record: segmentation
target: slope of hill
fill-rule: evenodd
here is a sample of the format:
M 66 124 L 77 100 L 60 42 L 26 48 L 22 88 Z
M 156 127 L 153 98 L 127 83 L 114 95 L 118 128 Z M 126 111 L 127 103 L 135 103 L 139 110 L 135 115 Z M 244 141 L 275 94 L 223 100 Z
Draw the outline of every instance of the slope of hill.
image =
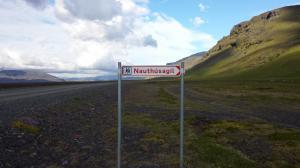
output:
M 181 62 L 184 62 L 185 64 L 185 69 L 190 69 L 199 63 L 200 63 L 200 62 L 202 58 L 206 53 L 207 52 L 201 52 L 194 54 L 187 57 L 181 59 L 175 62 L 169 63 L 166 64 L 169 65 L 180 65 Z
M 1 71 L 0 72 L 0 83 L 25 83 L 44 82 L 62 82 L 65 81 L 61 79 L 48 74 L 40 71 L 28 70 L 3 70 Z
M 223 38 L 201 59 L 200 63 L 190 70 L 190 72 L 187 77 L 190 79 L 214 79 L 259 80 L 300 80 L 300 5 L 285 7 L 264 13 L 260 15 L 253 17 L 250 21 L 246 21 L 236 25 L 232 29 L 229 35 Z

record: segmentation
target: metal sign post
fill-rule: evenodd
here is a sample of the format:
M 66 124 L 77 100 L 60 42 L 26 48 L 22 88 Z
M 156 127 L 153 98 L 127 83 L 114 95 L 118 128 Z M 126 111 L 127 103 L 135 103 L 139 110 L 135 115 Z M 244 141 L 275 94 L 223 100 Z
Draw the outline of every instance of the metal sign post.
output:
M 180 88 L 181 92 L 180 99 L 180 168 L 183 168 L 184 166 L 184 135 L 184 62 L 181 62 L 181 84 Z
M 151 76 L 162 77 L 181 77 L 181 81 L 180 92 L 181 92 L 180 99 L 180 153 L 180 168 L 183 168 L 184 164 L 183 155 L 184 157 L 184 62 L 181 62 L 181 66 L 122 66 L 120 61 L 119 63 L 118 61 L 118 121 L 117 154 L 117 168 L 121 168 L 121 139 L 122 133 L 121 135 L 122 127 L 122 116 L 121 109 L 122 111 L 121 100 L 121 84 L 122 76 L 127 76 L 134 77 L 132 76 L 147 77 Z
M 117 147 L 117 167 L 120 168 L 121 168 L 121 134 L 122 136 L 121 132 L 122 131 L 121 129 L 122 121 L 121 104 L 121 80 L 122 76 L 121 67 L 121 62 L 118 62 L 118 135 L 117 140 L 118 138 Z

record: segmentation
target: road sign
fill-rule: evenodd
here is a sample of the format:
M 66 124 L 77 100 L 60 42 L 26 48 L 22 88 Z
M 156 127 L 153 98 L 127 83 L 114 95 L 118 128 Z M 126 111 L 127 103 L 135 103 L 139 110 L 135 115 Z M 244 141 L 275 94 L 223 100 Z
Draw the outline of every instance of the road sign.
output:
M 122 66 L 122 76 L 141 76 L 139 77 L 145 76 L 143 77 L 152 76 L 171 77 L 181 76 L 180 66 Z
M 181 76 L 180 95 L 180 146 L 179 148 L 180 168 L 184 168 L 184 62 L 181 62 L 181 66 L 121 66 L 121 62 L 119 62 L 118 65 L 118 126 L 117 149 L 117 168 L 121 168 L 121 155 L 122 143 L 121 139 L 122 135 L 122 112 L 121 87 L 122 76 L 138 76 L 143 77 L 150 76 L 173 77 L 177 77 Z

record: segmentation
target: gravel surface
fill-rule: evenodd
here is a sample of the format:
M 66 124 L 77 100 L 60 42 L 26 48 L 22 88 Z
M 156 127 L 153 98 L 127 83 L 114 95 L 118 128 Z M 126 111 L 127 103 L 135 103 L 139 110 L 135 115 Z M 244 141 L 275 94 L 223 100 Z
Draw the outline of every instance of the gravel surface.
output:
M 0 167 L 65 167 L 112 167 L 113 163 L 105 160 L 114 160 L 114 146 L 112 146 L 114 141 L 111 130 L 114 126 L 115 118 L 114 113 L 116 97 L 115 93 L 116 87 L 113 83 L 100 84 L 63 86 L 55 86 L 47 87 L 14 89 L 1 92 L 0 95 L 9 95 L 7 99 L 0 99 L 0 150 L 2 151 L 0 155 Z M 21 121 L 26 124 L 38 129 L 40 131 L 32 133 L 30 127 L 24 127 L 14 126 L 17 121 Z
M 112 83 L 96 84 L 88 84 L 57 86 L 46 86 L 34 88 L 17 88 L 0 91 L 0 168 L 20 167 L 25 168 L 88 167 L 99 167 L 108 168 L 116 166 L 116 133 L 117 85 Z M 299 112 L 286 110 L 294 117 L 291 118 L 271 107 L 253 110 L 247 107 L 247 103 L 241 101 L 231 105 L 216 103 L 223 98 L 191 91 L 187 88 L 185 97 L 199 104 L 208 104 L 214 108 L 210 110 L 198 108 L 186 109 L 186 117 L 197 116 L 195 127 L 202 127 L 214 121 L 223 120 L 233 120 L 237 121 L 250 120 L 261 120 L 277 124 L 299 128 Z M 161 162 L 156 162 L 159 157 L 168 156 L 163 154 L 177 155 L 177 137 L 165 147 L 158 144 L 143 144 L 142 138 L 150 131 L 144 128 L 134 128 L 124 125 L 123 140 L 123 166 L 137 168 L 170 167 L 170 165 L 165 165 Z M 127 98 L 124 101 L 124 115 L 136 115 L 145 114 L 161 122 L 177 122 L 179 111 L 176 104 L 158 104 L 154 102 L 161 98 L 157 95 L 159 88 L 156 84 L 141 85 L 141 84 L 124 84 L 123 96 Z M 263 139 L 246 137 L 248 145 L 243 147 L 243 140 L 230 144 L 256 160 L 269 158 L 270 148 Z M 179 88 L 172 86 L 165 90 L 176 97 Z M 261 151 L 261 155 L 257 156 L 257 150 L 246 146 L 266 146 Z M 243 109 L 241 113 L 238 109 Z

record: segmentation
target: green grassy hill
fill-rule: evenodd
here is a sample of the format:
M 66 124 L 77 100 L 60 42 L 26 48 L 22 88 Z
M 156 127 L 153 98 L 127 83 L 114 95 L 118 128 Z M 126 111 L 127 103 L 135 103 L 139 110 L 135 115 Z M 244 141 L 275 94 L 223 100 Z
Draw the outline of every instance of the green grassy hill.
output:
M 207 53 L 205 52 L 198 52 L 200 53 L 196 53 L 187 57 L 181 59 L 175 62 L 169 63 L 166 64 L 169 65 L 180 65 L 182 61 L 183 62 L 185 63 L 185 69 L 188 70 L 192 68 L 201 62 L 202 56 L 203 56 Z
M 254 17 L 249 21 L 243 22 L 234 26 L 229 35 L 221 39 L 202 59 L 200 63 L 189 71 L 186 78 L 193 80 L 217 79 L 236 80 L 300 80 L 300 5 L 296 5 L 273 10 Z

